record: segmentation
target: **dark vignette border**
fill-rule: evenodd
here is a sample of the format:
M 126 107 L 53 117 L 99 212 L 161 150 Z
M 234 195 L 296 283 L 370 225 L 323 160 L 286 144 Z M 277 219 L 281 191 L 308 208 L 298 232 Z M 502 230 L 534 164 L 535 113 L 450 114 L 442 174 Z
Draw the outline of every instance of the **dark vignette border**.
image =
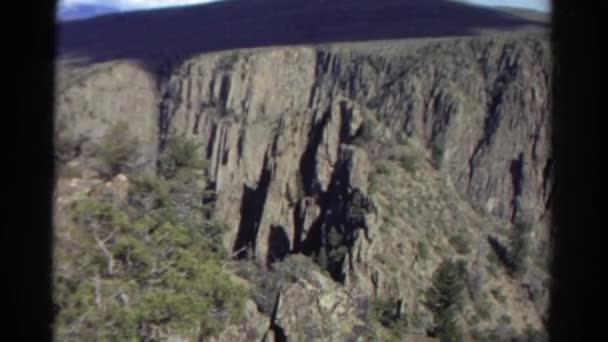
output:
M 594 341 L 593 332 L 600 332 L 599 318 L 605 316 L 605 310 L 600 311 L 601 307 L 599 300 L 602 292 L 600 270 L 606 269 L 600 258 L 602 240 L 599 235 L 601 231 L 601 199 L 603 182 L 601 168 L 602 158 L 604 154 L 600 138 L 601 132 L 605 127 L 605 120 L 601 117 L 599 96 L 601 67 L 599 58 L 600 42 L 600 13 L 599 2 L 583 1 L 553 0 L 553 18 L 552 44 L 555 62 L 553 92 L 553 153 L 555 157 L 555 176 L 554 201 L 552 207 L 552 225 L 554 256 L 551 270 L 553 278 L 548 328 L 552 341 Z
M 7 139 L 2 148 L 8 147 L 8 154 L 2 153 L 2 171 L 11 170 L 3 177 L 2 198 L 8 205 L 3 207 L 1 247 L 3 255 L 0 260 L 1 282 L 9 285 L 8 290 L 2 291 L 3 299 L 0 303 L 5 312 L 0 331 L 0 340 L 29 341 L 50 341 L 52 336 L 51 325 L 52 320 L 51 275 L 52 228 L 53 150 L 52 142 L 53 120 L 53 63 L 55 47 L 54 26 L 55 0 L 27 0 L 3 3 L 4 22 L 3 57 L 9 57 L 4 69 L 11 74 L 10 81 L 5 79 L 5 89 L 9 90 L 3 106 L 3 117 L 8 120 L 2 124 L 2 138 Z M 9 338 L 12 332 L 17 338 Z

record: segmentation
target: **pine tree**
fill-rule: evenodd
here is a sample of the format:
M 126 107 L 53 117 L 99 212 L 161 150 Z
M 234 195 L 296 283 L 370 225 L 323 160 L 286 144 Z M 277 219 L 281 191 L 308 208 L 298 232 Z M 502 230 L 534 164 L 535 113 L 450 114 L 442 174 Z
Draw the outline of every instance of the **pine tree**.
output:
M 438 336 L 441 341 L 459 341 L 462 339 L 460 329 L 455 319 L 458 312 L 462 309 L 463 303 L 464 277 L 463 279 L 464 268 L 464 264 L 459 262 L 445 261 L 438 268 L 435 272 L 432 286 L 427 293 L 428 305 L 434 314 L 435 320 L 435 328 L 434 335 Z

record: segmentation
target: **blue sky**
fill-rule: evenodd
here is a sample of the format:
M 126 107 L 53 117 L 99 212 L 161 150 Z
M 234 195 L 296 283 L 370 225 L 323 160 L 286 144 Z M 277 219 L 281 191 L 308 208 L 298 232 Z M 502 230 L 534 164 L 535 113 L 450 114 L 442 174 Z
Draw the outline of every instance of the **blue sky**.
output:
M 119 11 L 123 11 L 143 9 L 168 7 L 213 2 L 222 0 L 60 0 L 59 5 L 59 12 L 65 11 L 80 5 L 95 5 L 115 8 Z M 487 6 L 503 6 L 529 8 L 539 10 L 548 11 L 550 7 L 550 0 L 453 0 L 460 1 Z
M 478 5 L 489 6 L 500 6 L 517 7 L 526 8 L 544 11 L 549 11 L 550 7 L 550 0 L 466 0 L 465 2 L 474 4 Z

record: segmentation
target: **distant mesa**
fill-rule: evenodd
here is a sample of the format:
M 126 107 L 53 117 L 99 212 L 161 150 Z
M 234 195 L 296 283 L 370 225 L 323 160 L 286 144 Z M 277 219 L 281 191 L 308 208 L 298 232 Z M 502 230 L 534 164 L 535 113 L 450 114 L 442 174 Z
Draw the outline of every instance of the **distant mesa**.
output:
M 232 49 L 272 46 L 416 38 L 462 36 L 475 35 L 484 30 L 503 31 L 547 29 L 549 25 L 546 16 L 530 15 L 533 11 L 507 11 L 475 6 L 449 0 L 334 0 L 330 1 L 316 0 L 231 0 L 192 6 L 108 14 L 83 20 L 61 22 L 59 26 L 59 56 L 75 56 L 94 61 L 105 61 L 117 59 L 137 59 L 145 62 L 159 57 L 178 56 L 185 58 L 194 54 Z M 86 15 L 108 11 L 107 7 L 88 9 L 83 7 L 77 15 Z M 62 13 L 65 18 L 76 14 Z

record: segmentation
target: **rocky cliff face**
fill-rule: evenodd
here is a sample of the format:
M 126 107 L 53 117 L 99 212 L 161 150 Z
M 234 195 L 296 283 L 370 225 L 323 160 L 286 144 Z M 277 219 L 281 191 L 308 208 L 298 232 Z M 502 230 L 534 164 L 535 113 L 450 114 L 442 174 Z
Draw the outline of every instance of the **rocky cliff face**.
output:
M 170 132 L 186 133 L 202 142 L 220 200 L 220 212 L 236 229 L 242 216 L 248 221 L 258 221 L 255 226 L 240 228 L 262 236 L 255 242 L 263 245 L 271 224 L 282 224 L 293 243 L 295 229 L 293 217 L 297 202 L 306 196 L 317 197 L 328 189 L 336 165 L 347 153 L 341 152 L 353 139 L 364 118 L 375 118 L 387 137 L 402 131 L 421 142 L 442 165 L 442 171 L 460 193 L 477 206 L 502 219 L 512 220 L 527 209 L 535 220 L 543 215 L 550 193 L 549 114 L 548 89 L 550 70 L 548 43 L 543 39 L 534 37 L 480 38 L 429 42 L 418 46 L 397 46 L 393 50 L 336 47 L 320 48 L 287 48 L 271 50 L 232 52 L 194 58 L 172 69 L 170 74 L 160 76 L 163 80 L 159 90 L 137 66 L 120 63 L 88 76 L 63 91 L 59 99 L 59 118 L 70 122 L 69 131 L 95 138 L 84 126 L 101 131 L 104 123 L 124 117 L 132 122 L 134 133 L 143 136 L 151 149 Z M 248 196 L 254 197 L 259 208 L 246 209 Z M 361 175 L 358 186 L 365 190 L 365 177 Z M 74 119 L 85 115 L 98 121 Z
M 549 106 L 550 63 L 548 41 L 540 35 L 503 35 L 481 37 L 233 51 L 197 56 L 151 74 L 132 62 L 115 62 L 84 69 L 60 83 L 57 120 L 66 123 L 61 133 L 72 139 L 85 135 L 80 156 L 87 159 L 87 146 L 100 136 L 109 122 L 126 117 L 133 132 L 147 142 L 142 151 L 142 164 L 153 165 L 158 150 L 163 148 L 166 137 L 180 133 L 202 143 L 201 152 L 209 162 L 210 188 L 217 194 L 216 214 L 232 228 L 225 241 L 237 258 L 253 257 L 268 263 L 284 258 L 288 253 L 302 252 L 326 263 L 333 277 L 353 292 L 373 296 L 381 294 L 405 299 L 408 312 L 420 312 L 420 334 L 428 326 L 416 288 L 424 288 L 439 260 L 455 253 L 441 250 L 453 233 L 468 232 L 477 246 L 469 268 L 485 263 L 485 239 L 497 224 L 506 226 L 521 219 L 536 223 L 543 220 L 550 197 L 551 168 Z M 417 145 L 424 166 L 411 174 L 392 164 L 396 171 L 384 176 L 377 170 L 395 141 L 401 139 Z M 521 303 L 519 285 L 509 285 L 508 307 L 523 306 L 525 313 L 515 318 L 515 327 L 540 326 L 541 314 Z M 427 240 L 434 247 L 428 260 L 414 266 L 418 256 L 415 241 Z M 281 312 L 282 329 L 301 329 L 300 323 L 290 321 L 290 308 Z M 371 195 L 370 184 L 373 175 L 385 179 L 382 189 Z M 397 272 L 378 260 L 382 255 L 391 257 L 402 270 Z M 308 284 L 302 283 L 286 291 L 308 291 Z M 491 284 L 500 282 L 499 276 L 481 286 L 491 291 Z M 412 264 L 411 275 L 403 274 L 405 263 Z M 388 211 L 403 211 L 403 215 L 388 215 Z M 542 242 L 542 229 L 538 229 L 537 241 Z M 424 229 L 438 232 L 432 238 Z

